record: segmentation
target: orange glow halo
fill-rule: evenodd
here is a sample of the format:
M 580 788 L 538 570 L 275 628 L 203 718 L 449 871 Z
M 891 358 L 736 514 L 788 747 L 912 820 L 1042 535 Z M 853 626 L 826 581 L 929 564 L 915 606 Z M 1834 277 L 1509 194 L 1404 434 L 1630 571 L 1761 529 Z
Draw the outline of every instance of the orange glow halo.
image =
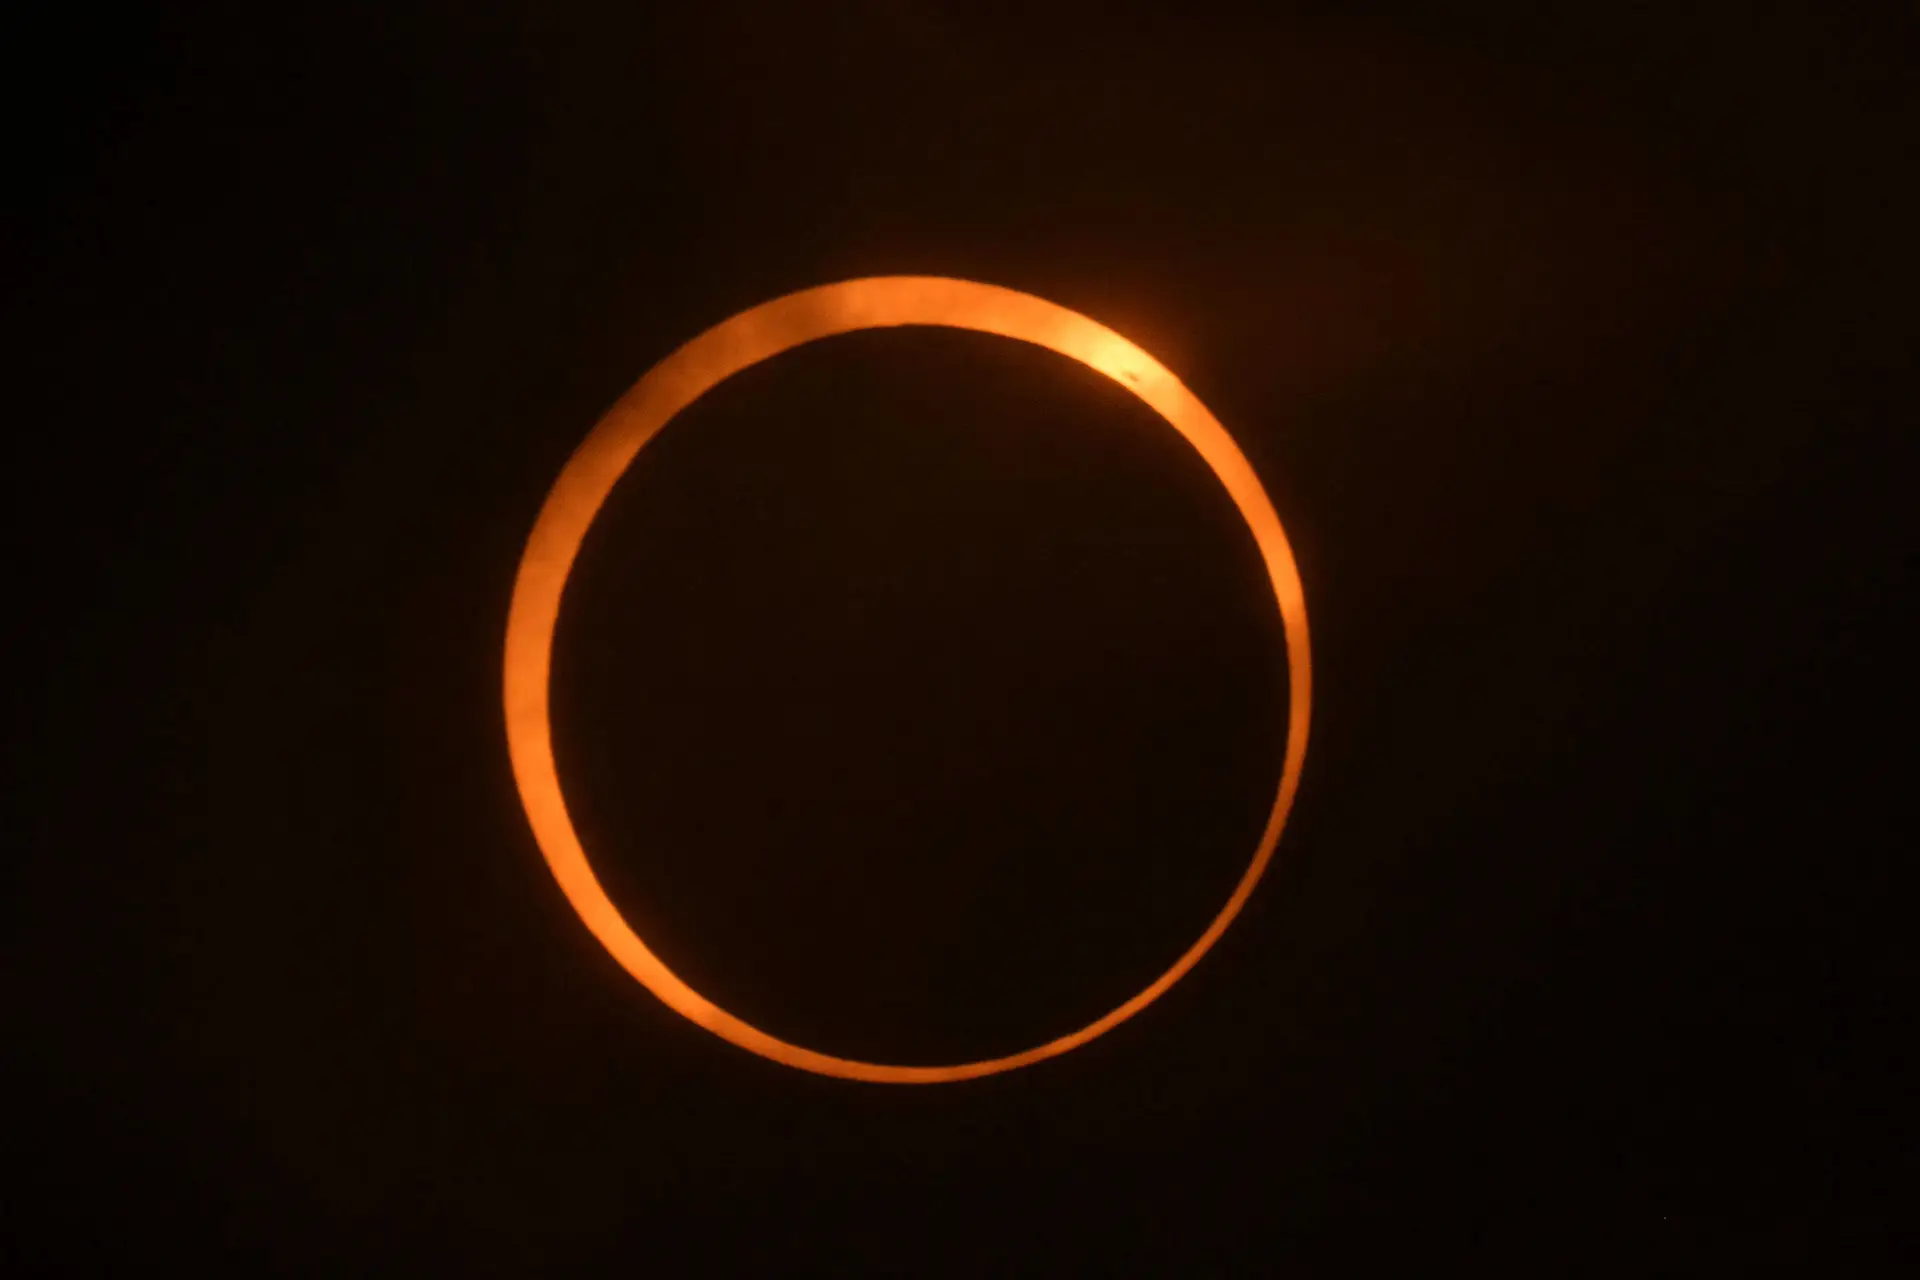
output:
M 1270 861 L 1299 785 L 1309 721 L 1310 671 L 1306 610 L 1296 564 L 1276 512 L 1249 463 L 1214 416 L 1174 375 L 1142 349 L 1093 320 L 1040 298 L 1000 287 L 955 279 L 900 276 L 848 280 L 789 294 L 737 314 L 696 337 L 656 365 L 610 410 L 573 454 L 548 495 L 525 547 L 511 601 L 505 649 L 504 696 L 511 763 L 534 834 L 559 885 L 586 925 L 623 967 L 673 1010 L 742 1048 L 795 1068 L 846 1078 L 893 1083 L 932 1083 L 979 1077 L 1039 1062 L 1085 1044 L 1143 1009 L 1189 971 L 1238 915 Z M 610 491 L 642 447 L 679 412 L 730 375 L 806 342 L 861 329 L 905 325 L 940 326 L 991 333 L 1045 347 L 1106 375 L 1160 413 L 1201 455 L 1224 486 L 1257 540 L 1283 620 L 1290 669 L 1290 720 L 1282 774 L 1268 821 L 1250 864 L 1225 905 L 1198 939 L 1153 983 L 1099 1019 L 1057 1039 L 1013 1055 L 949 1066 L 900 1066 L 845 1059 L 782 1041 L 716 1006 L 682 981 L 635 934 L 598 882 L 566 810 L 551 743 L 549 689 L 552 643 L 563 590 L 583 538 Z

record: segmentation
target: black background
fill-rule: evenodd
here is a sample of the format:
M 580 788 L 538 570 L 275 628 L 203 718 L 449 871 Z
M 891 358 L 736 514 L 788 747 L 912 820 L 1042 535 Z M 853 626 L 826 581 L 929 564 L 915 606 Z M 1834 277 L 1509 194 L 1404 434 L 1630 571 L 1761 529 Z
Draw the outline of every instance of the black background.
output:
M 1890 871 L 1912 846 L 1904 707 L 1911 555 L 1911 18 L 1597 5 L 1192 17 L 1150 7 L 366 6 L 303 19 L 240 9 L 16 26 L 9 34 L 11 405 L 5 447 L 16 653 L 6 767 L 9 1259 L 23 1274 L 177 1260 L 284 1273 L 1422 1273 L 1468 1260 L 1560 1274 L 1861 1267 L 1890 1256 L 1911 1059 L 1900 1058 L 1910 937 Z M 711 323 L 790 288 L 889 271 L 969 276 L 1035 292 L 1108 322 L 1163 358 L 1226 422 L 1267 484 L 1298 551 L 1315 636 L 1315 721 L 1297 814 L 1249 910 L 1191 976 L 1131 1023 L 1057 1062 L 961 1086 L 891 1089 L 812 1077 L 750 1057 L 667 1012 L 617 968 L 561 900 L 518 811 L 497 706 L 502 629 L 518 551 L 551 478 L 602 411 L 652 362 Z M 820 1048 L 922 1062 L 1003 1052 L 1085 1021 L 1171 961 L 1225 895 L 1257 834 L 1283 743 L 1284 674 L 1250 542 L 1205 471 L 1143 409 L 1066 362 L 991 339 L 909 332 L 839 338 L 751 370 L 678 420 L 625 478 L 587 544 L 559 629 L 554 703 L 562 770 L 609 888 L 670 960 L 731 1007 Z

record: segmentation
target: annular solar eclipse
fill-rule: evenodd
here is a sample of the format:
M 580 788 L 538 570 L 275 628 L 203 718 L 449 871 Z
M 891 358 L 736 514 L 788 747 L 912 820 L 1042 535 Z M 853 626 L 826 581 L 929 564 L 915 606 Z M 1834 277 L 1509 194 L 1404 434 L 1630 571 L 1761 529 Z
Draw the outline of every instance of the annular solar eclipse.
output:
M 1032 295 L 981 283 L 938 277 L 893 276 L 846 280 L 779 297 L 733 316 L 691 340 L 648 371 L 600 421 L 570 458 L 549 492 L 523 551 L 509 610 L 504 663 L 504 702 L 511 763 L 527 817 L 551 871 L 582 921 L 628 972 L 676 1012 L 736 1045 L 791 1067 L 844 1078 L 891 1083 L 936 1083 L 984 1076 L 1042 1061 L 1085 1044 L 1142 1010 L 1188 972 L 1241 911 L 1272 857 L 1299 784 L 1308 731 L 1311 677 L 1306 608 L 1295 560 L 1275 509 L 1253 470 L 1228 433 L 1195 395 L 1149 353 L 1094 320 Z M 1282 769 L 1265 827 L 1243 876 L 1204 932 L 1151 984 L 1100 1018 L 1047 1042 L 1004 1057 L 939 1066 L 897 1065 L 846 1059 L 781 1040 L 731 1014 L 689 987 L 636 934 L 602 888 L 569 816 L 552 746 L 549 695 L 553 640 L 563 592 L 583 539 L 610 492 L 641 449 L 685 407 L 735 373 L 808 342 L 866 328 L 932 326 L 984 332 L 1046 348 L 1107 376 L 1152 408 L 1200 454 L 1225 489 L 1255 538 L 1283 624 L 1289 671 L 1289 723 Z

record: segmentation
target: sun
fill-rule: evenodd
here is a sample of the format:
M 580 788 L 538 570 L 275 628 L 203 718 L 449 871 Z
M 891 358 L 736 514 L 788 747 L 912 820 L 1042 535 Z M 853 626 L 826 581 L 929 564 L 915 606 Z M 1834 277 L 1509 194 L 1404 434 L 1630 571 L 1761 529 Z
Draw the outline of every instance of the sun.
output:
M 1309 724 L 1311 671 L 1304 595 L 1294 557 L 1275 508 L 1243 454 L 1205 405 L 1151 354 L 1094 320 L 1030 294 L 982 283 L 938 277 L 892 276 L 848 280 L 782 296 L 740 313 L 699 335 L 649 370 L 594 428 L 565 465 L 545 500 L 523 552 L 509 610 L 504 667 L 504 699 L 509 750 L 516 782 L 533 834 L 556 880 L 583 922 L 627 971 L 676 1012 L 734 1044 L 789 1067 L 845 1078 L 888 1083 L 936 1083 L 980 1077 L 1035 1063 L 1083 1045 L 1142 1010 L 1188 972 L 1225 931 L 1251 895 L 1273 855 L 1299 785 Z M 642 447 L 682 410 L 734 373 L 808 342 L 862 329 L 907 325 L 936 326 L 991 333 L 1046 348 L 1108 376 L 1152 408 L 1199 453 L 1226 490 L 1256 540 L 1283 623 L 1289 671 L 1289 722 L 1283 766 L 1264 831 L 1232 895 L 1197 940 L 1154 982 L 1094 1022 L 1013 1055 L 945 1066 L 905 1066 L 840 1058 L 778 1039 L 713 1004 L 675 975 L 630 927 L 600 885 L 568 814 L 552 748 L 549 694 L 553 638 L 563 592 L 583 539 L 610 492 Z

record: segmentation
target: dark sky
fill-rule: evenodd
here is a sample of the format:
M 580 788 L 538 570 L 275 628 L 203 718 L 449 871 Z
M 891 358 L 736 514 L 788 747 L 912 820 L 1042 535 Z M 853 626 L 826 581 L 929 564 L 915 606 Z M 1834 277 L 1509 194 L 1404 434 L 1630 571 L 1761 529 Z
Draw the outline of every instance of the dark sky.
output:
M 1889 1240 L 1911 1067 L 1897 1032 L 1913 948 L 1890 868 L 1913 847 L 1905 692 L 1913 563 L 1911 18 L 1604 5 L 1195 18 L 1161 7 L 914 4 L 364 6 L 299 20 L 240 7 L 9 31 L 11 420 L 4 441 L 18 673 L 7 694 L 4 1054 L 14 1192 L 0 1249 L 22 1275 L 188 1260 L 271 1274 L 1426 1274 L 1469 1263 L 1541 1274 L 1728 1273 L 1780 1262 L 1843 1273 Z M 750 1056 L 671 1014 L 616 966 L 559 895 L 518 808 L 497 704 L 506 609 L 520 545 L 566 456 L 636 376 L 705 326 L 789 289 L 883 272 L 960 275 L 1031 291 L 1102 320 L 1153 351 L 1214 409 L 1263 477 L 1298 552 L 1315 642 L 1315 719 L 1297 813 L 1249 910 L 1191 976 L 1128 1025 L 1056 1062 L 965 1085 L 893 1089 L 813 1077 Z M 556 748 L 584 839 L 628 918 L 702 991 L 780 1035 L 849 1055 L 928 1063 L 1013 1051 L 1089 1021 L 1170 964 L 1222 902 L 1258 837 L 1284 744 L 1285 657 L 1250 538 L 1198 458 L 1120 390 L 1041 350 L 920 329 L 850 336 L 787 354 L 724 385 L 667 429 L 620 484 L 585 546 L 556 638 Z

